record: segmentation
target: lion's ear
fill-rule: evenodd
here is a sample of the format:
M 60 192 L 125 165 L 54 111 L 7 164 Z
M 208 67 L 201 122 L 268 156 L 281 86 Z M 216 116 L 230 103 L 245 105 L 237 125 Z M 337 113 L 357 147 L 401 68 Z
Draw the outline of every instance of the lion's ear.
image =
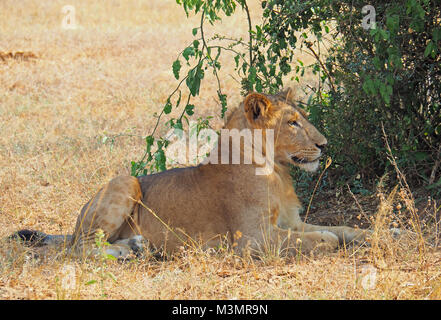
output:
M 284 90 L 279 92 L 277 95 L 277 96 L 286 102 L 292 103 L 295 101 L 296 97 L 295 92 L 293 88 L 288 88 Z
M 258 119 L 262 119 L 268 117 L 272 107 L 271 102 L 265 95 L 258 93 L 250 93 L 245 99 L 244 104 L 244 108 L 245 114 L 249 122 L 252 123 L 258 120 Z

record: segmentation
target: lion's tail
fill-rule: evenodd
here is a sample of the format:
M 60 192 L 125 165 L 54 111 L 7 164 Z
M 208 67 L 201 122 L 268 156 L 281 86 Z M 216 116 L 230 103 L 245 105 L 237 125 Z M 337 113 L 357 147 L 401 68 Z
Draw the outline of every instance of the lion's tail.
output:
M 55 245 L 65 243 L 67 244 L 71 242 L 72 238 L 72 235 L 50 235 L 39 231 L 23 229 L 12 234 L 9 238 L 11 240 L 15 240 L 22 241 L 25 245 L 30 246 L 38 246 Z

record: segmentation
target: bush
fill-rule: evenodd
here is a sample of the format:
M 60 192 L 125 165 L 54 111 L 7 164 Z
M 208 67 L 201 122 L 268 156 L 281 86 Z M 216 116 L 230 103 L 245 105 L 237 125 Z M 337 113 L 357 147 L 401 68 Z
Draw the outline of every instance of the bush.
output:
M 382 124 L 391 146 L 393 155 L 398 158 L 398 163 L 415 184 L 429 184 L 441 186 L 439 161 L 441 148 L 441 61 L 440 57 L 441 29 L 441 11 L 437 1 L 423 0 L 389 1 L 369 1 L 375 10 L 376 24 L 367 29 L 361 25 L 367 21 L 367 12 L 363 13 L 364 1 L 341 1 L 321 0 L 304 2 L 275 0 L 264 2 L 265 9 L 264 16 L 268 17 L 268 22 L 263 29 L 265 33 L 283 39 L 278 47 L 296 46 L 296 38 L 290 39 L 295 32 L 303 32 L 304 38 L 313 38 L 315 43 L 306 41 L 306 50 L 310 50 L 317 58 L 314 68 L 321 71 L 325 89 L 314 93 L 307 106 L 311 114 L 311 120 L 329 137 L 331 154 L 337 167 L 332 173 L 342 182 L 359 175 L 366 181 L 372 181 L 385 173 L 389 165 L 385 148 Z M 315 53 L 312 45 L 329 44 L 329 51 L 326 56 Z M 329 32 L 330 26 L 335 26 L 335 31 Z M 306 30 L 312 30 L 312 35 L 307 35 Z M 272 52 L 277 53 L 278 48 Z
M 182 127 L 182 118 L 192 114 L 194 106 L 190 104 L 190 97 L 197 95 L 206 69 L 211 67 L 217 78 L 220 67 L 218 57 L 226 51 L 235 52 L 234 62 L 241 77 L 244 93 L 251 91 L 274 93 L 283 87 L 283 77 L 288 75 L 297 80 L 303 75 L 305 68 L 310 67 L 320 80 L 320 86 L 313 91 L 305 107 L 310 111 L 312 122 L 328 137 L 330 154 L 335 162 L 330 174 L 341 183 L 352 181 L 371 183 L 388 171 L 390 165 L 384 142 L 385 133 L 401 168 L 415 185 L 425 185 L 434 190 L 441 189 L 441 57 L 440 53 L 441 33 L 441 10 L 437 0 L 371 0 L 370 12 L 363 10 L 364 1 L 342 0 L 312 0 L 308 1 L 288 0 L 276 0 L 260 1 L 264 10 L 261 24 L 252 27 L 247 2 L 243 0 L 179 0 L 186 12 L 201 13 L 201 25 L 193 30 L 193 35 L 199 37 L 181 53 L 187 65 L 192 57 L 196 62 L 183 79 L 190 93 L 188 100 L 179 119 L 169 122 L 169 126 Z M 231 40 L 229 45 L 210 45 L 213 40 L 228 40 L 219 36 L 215 39 L 205 39 L 203 35 L 204 20 L 214 24 L 224 13 L 227 17 L 235 11 L 237 6 L 245 10 L 249 23 L 249 38 L 246 42 L 241 39 Z M 295 58 L 297 47 L 309 52 L 317 59 L 313 66 L 306 66 Z M 219 86 L 218 95 L 224 113 L 229 101 Z M 172 109 L 171 97 L 179 92 L 178 106 L 180 102 L 181 90 L 175 90 L 169 98 L 164 108 L 166 114 Z M 172 66 L 175 77 L 180 80 L 181 63 L 179 57 Z M 150 150 L 154 142 L 152 134 L 147 140 L 148 160 L 156 159 Z M 135 174 L 147 164 L 141 162 L 133 164 Z M 371 18 L 375 8 L 375 24 Z M 323 54 L 317 47 L 327 48 Z M 303 42 L 296 37 L 301 35 Z M 167 145 L 162 141 L 161 146 Z

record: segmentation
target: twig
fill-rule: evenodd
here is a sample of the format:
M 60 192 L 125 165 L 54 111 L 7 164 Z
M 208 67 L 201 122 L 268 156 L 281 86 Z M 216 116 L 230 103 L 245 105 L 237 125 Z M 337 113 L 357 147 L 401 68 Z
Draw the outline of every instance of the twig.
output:
M 402 191 L 404 189 L 406 197 L 410 201 L 406 201 L 406 205 L 411 213 L 412 218 L 411 222 L 416 233 L 419 239 L 419 247 L 420 253 L 424 253 L 426 250 L 425 240 L 424 240 L 422 231 L 420 218 L 417 213 L 415 206 L 415 200 L 408 184 L 404 175 L 400 170 L 393 155 L 391 148 L 388 141 L 383 122 L 381 122 L 381 125 L 383 136 L 388 154 L 388 158 L 391 163 L 395 168 L 400 185 Z
M 312 202 L 313 199 L 317 188 L 321 180 L 323 175 L 332 163 L 332 158 L 330 157 L 328 157 L 326 161 L 325 168 L 320 175 L 318 180 L 316 184 L 310 199 L 307 209 L 304 221 L 304 223 L 306 223 L 309 213 Z
M 348 184 L 346 184 L 347 187 L 350 194 L 353 198 L 355 201 L 357 205 L 360 210 L 361 214 L 367 219 L 368 218 L 359 202 L 351 190 Z
M 312 53 L 321 66 L 323 70 L 327 76 L 328 77 L 331 88 L 334 93 L 336 92 L 334 84 L 330 75 L 328 72 L 327 68 L 324 65 L 317 54 L 312 47 L 312 43 L 310 42 L 306 42 L 306 45 L 307 47 Z
M 249 56 L 250 62 L 249 60 L 249 64 L 251 67 L 253 63 L 252 40 L 252 24 L 250 15 L 249 8 L 247 4 L 246 0 L 242 0 L 242 6 L 245 11 L 246 11 L 247 15 L 248 24 L 249 30 L 248 29 L 249 35 Z
M 162 224 L 180 240 L 183 244 L 187 244 L 187 242 L 180 237 L 170 226 L 166 223 L 151 209 L 145 205 L 142 201 L 138 199 L 138 200 L 131 197 L 128 197 L 132 200 L 143 207 L 157 219 Z M 191 237 L 190 239 L 192 240 Z
M 441 143 L 438 149 L 438 153 L 437 158 L 433 167 L 431 173 L 428 184 L 430 185 L 434 183 L 436 175 L 437 170 L 441 163 Z

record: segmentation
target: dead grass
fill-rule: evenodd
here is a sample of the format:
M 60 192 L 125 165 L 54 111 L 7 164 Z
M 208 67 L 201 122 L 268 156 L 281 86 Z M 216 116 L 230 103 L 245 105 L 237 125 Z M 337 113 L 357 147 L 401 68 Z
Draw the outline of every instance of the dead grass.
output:
M 165 99 L 176 84 L 170 67 L 178 52 L 192 41 L 191 29 L 199 24 L 196 18 L 187 19 L 174 0 L 149 1 L 121 0 L 73 1 L 79 26 L 78 30 L 63 30 L 61 26 L 63 1 L 19 1 L 5 0 L 0 3 L 0 53 L 32 52 L 32 59 L 0 59 L 0 239 L 21 228 L 37 229 L 49 233 L 68 233 L 72 231 L 79 209 L 100 186 L 116 175 L 129 173 L 129 162 L 142 154 L 144 145 L 142 137 L 151 131 L 155 119 L 153 115 L 161 109 Z M 396 242 L 383 232 L 383 236 L 375 236 L 371 247 L 353 247 L 330 254 L 298 259 L 273 258 L 260 261 L 239 258 L 223 251 L 211 253 L 188 249 L 169 261 L 157 261 L 152 258 L 127 262 L 70 260 L 58 252 L 36 252 L 18 245 L 0 243 L 0 298 L 7 299 L 213 299 L 441 299 L 441 253 L 428 244 L 421 251 L 421 243 L 412 238 Z M 215 99 L 216 82 L 208 76 L 201 90 L 202 98 L 195 99 L 196 115 L 216 115 L 215 124 L 220 125 L 219 107 Z M 246 36 L 246 17 L 240 12 L 217 27 L 225 34 Z M 234 70 L 224 62 L 222 84 L 232 103 L 240 101 L 239 84 L 229 76 Z M 384 194 L 377 217 L 389 217 L 400 193 L 398 189 L 395 195 Z M 366 270 L 375 270 L 375 285 L 366 287 Z M 133 135 L 118 137 L 112 145 L 103 143 L 102 137 L 121 134 Z M 379 218 L 377 235 L 381 234 L 388 222 Z M 252 6 L 254 17 L 258 17 L 258 4 Z M 306 85 L 314 80 L 309 77 L 305 77 Z M 305 62 L 312 61 L 304 55 Z

